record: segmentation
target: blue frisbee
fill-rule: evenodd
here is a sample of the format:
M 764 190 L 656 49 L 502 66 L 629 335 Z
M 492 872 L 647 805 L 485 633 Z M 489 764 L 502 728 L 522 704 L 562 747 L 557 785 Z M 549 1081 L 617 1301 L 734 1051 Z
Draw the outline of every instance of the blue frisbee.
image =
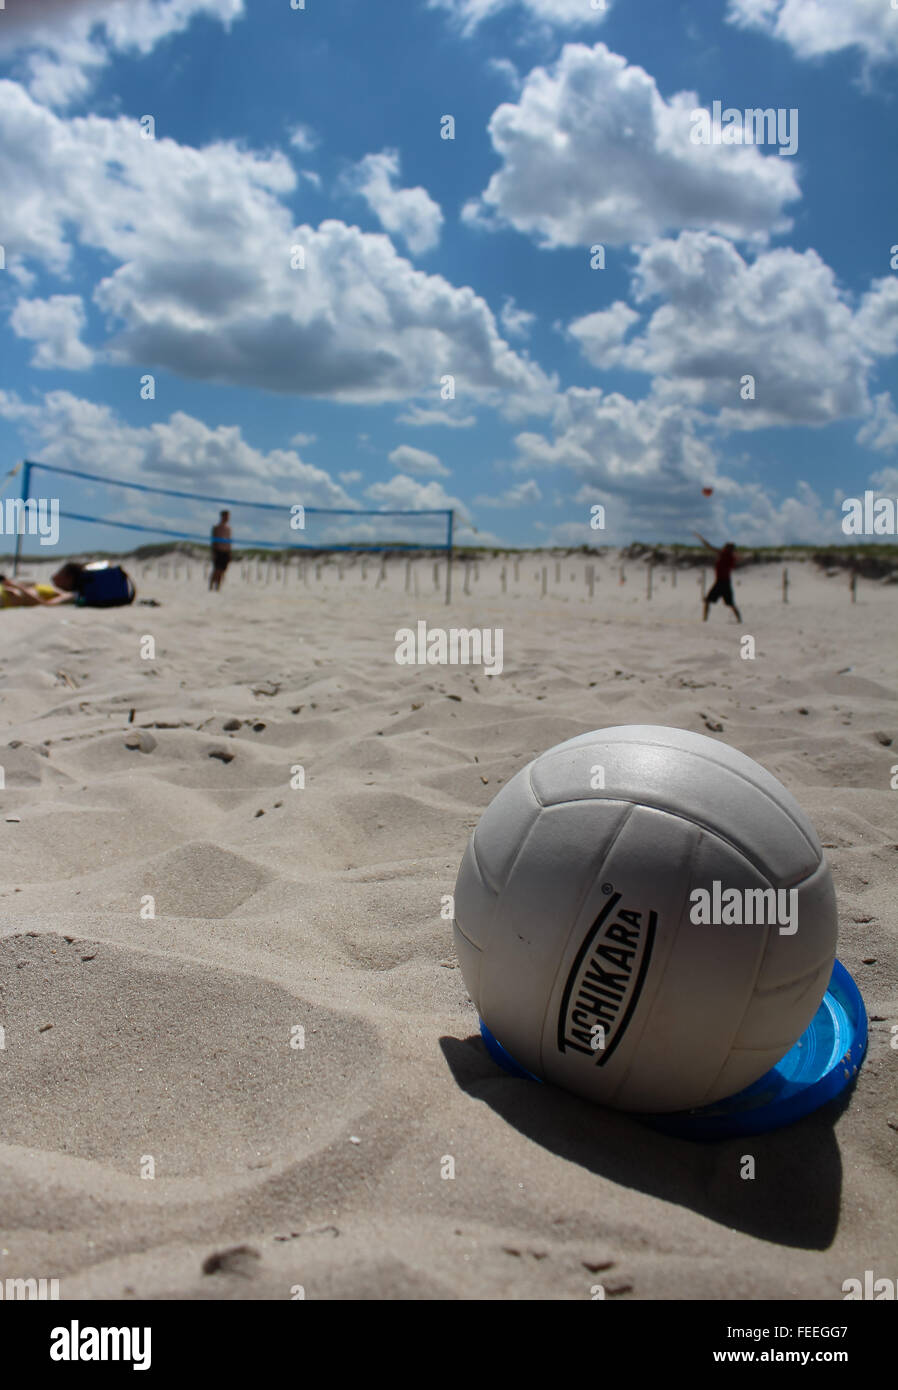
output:
M 847 969 L 836 959 L 827 991 L 810 1025 L 779 1063 L 753 1084 L 737 1094 L 701 1108 L 661 1115 L 638 1115 L 639 1120 L 659 1130 L 682 1138 L 709 1139 L 762 1133 L 790 1124 L 835 1099 L 853 1084 L 863 1060 L 867 1043 L 867 1015 L 860 992 Z M 480 1030 L 486 1048 L 495 1061 L 513 1076 L 534 1081 L 541 1080 L 515 1062 L 481 1019 Z

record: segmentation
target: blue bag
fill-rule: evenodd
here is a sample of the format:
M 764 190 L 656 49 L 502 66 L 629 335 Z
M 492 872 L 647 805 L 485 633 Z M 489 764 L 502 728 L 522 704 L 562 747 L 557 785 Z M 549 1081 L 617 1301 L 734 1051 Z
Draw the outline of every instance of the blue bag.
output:
M 136 591 L 132 580 L 121 567 L 116 565 L 94 569 L 86 568 L 82 574 L 78 597 L 76 603 L 83 606 L 106 607 L 120 606 L 130 604 L 134 601 Z

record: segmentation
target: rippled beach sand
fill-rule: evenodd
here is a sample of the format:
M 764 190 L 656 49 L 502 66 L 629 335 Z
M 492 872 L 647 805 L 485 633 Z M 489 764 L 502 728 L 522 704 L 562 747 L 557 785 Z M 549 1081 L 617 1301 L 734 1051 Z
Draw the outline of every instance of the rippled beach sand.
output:
M 482 560 L 446 607 L 430 561 L 354 564 L 299 575 L 233 565 L 220 596 L 206 592 L 200 565 L 131 565 L 145 608 L 4 611 L 0 677 L 4 736 L 0 964 L 0 1277 L 59 1277 L 62 1298 L 266 1298 L 420 1298 L 587 1299 L 598 1282 L 612 1299 L 843 1298 L 842 1282 L 869 1269 L 893 1277 L 898 1210 L 898 1054 L 889 1044 L 898 1009 L 895 896 L 898 838 L 891 768 L 898 760 L 895 587 L 863 580 L 852 605 L 846 579 L 790 562 L 789 605 L 781 603 L 779 564 L 740 574 L 741 627 L 720 607 L 701 624 L 697 572 L 655 569 L 649 602 L 643 566 L 604 557 L 590 598 L 582 558 L 532 557 Z M 840 957 L 859 982 L 871 1019 L 869 1054 L 848 1104 L 771 1135 L 702 1146 L 660 1136 L 631 1118 L 501 1074 L 484 1051 L 442 910 L 470 832 L 497 790 L 540 750 L 593 728 L 622 723 L 674 724 L 733 744 L 777 775 L 811 815 L 832 866 L 840 909 Z M 502 628 L 502 670 L 398 665 L 396 631 L 417 625 Z M 757 1178 L 740 1178 L 740 1155 L 755 1155 Z M 755 636 L 756 660 L 740 659 L 741 634 Z

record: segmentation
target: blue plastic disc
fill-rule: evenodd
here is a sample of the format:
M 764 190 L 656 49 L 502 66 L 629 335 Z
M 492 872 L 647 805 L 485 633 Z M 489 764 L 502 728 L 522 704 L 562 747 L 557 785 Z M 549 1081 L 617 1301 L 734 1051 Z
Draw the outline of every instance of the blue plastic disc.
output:
M 529 1080 L 540 1082 L 540 1079 L 520 1066 L 502 1046 L 480 1018 L 480 1027 L 481 1035 L 487 1050 L 495 1062 L 514 1077 Z
M 667 1133 L 686 1138 L 717 1138 L 762 1133 L 791 1123 L 831 1101 L 853 1084 L 864 1058 L 867 1042 L 867 1016 L 861 995 L 849 972 L 836 960 L 824 999 L 807 1029 L 778 1064 L 757 1081 L 734 1096 L 694 1110 L 658 1115 L 638 1115 L 644 1122 Z M 520 1066 L 501 1045 L 481 1019 L 480 1027 L 485 1046 L 495 1061 L 513 1076 L 536 1081 L 540 1079 Z

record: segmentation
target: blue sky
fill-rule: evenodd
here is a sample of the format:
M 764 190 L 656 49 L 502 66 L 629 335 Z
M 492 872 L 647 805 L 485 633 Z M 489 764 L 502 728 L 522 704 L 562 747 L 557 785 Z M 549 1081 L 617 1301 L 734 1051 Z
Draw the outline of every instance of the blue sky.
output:
M 459 540 L 528 545 L 689 539 L 691 530 L 752 544 L 842 540 L 840 499 L 872 490 L 898 497 L 896 382 L 898 197 L 894 161 L 898 13 L 887 0 L 694 0 L 493 0 L 306 0 L 305 10 L 280 0 L 9 0 L 0 15 L 0 235 L 7 266 L 0 280 L 0 473 L 24 456 L 116 478 L 284 506 L 455 508 Z M 64 510 L 205 533 L 211 508 L 38 474 L 34 494 L 60 496 Z M 698 144 L 694 112 L 717 101 L 730 110 L 781 109 L 797 133 L 797 153 L 783 156 L 776 143 Z M 123 547 L 149 537 L 66 521 L 60 550 Z M 280 513 L 238 513 L 240 534 L 280 539 Z M 605 532 L 589 529 L 592 504 L 605 507 Z M 454 117 L 455 139 L 440 138 L 443 116 Z M 604 268 L 590 267 L 592 246 L 604 246 Z M 376 538 L 369 521 L 350 534 Z

